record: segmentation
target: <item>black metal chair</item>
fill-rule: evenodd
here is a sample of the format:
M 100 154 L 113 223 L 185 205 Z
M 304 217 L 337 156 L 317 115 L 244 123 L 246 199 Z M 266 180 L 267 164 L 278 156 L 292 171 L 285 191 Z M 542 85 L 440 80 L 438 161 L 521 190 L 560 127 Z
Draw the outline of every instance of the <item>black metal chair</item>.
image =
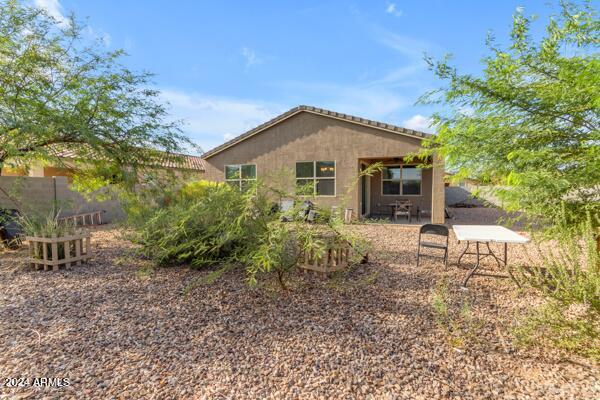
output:
M 425 224 L 420 228 L 419 235 L 419 239 L 417 259 L 417 268 L 419 265 L 421 254 L 421 247 L 428 248 L 444 250 L 444 254 L 443 259 L 445 268 L 447 268 L 448 256 L 448 252 L 449 230 L 446 226 L 442 225 L 434 224 Z M 430 235 L 441 236 L 446 238 L 445 243 L 438 242 L 432 241 L 422 241 L 422 235 Z M 423 255 L 435 257 L 435 256 L 428 254 L 423 254 Z

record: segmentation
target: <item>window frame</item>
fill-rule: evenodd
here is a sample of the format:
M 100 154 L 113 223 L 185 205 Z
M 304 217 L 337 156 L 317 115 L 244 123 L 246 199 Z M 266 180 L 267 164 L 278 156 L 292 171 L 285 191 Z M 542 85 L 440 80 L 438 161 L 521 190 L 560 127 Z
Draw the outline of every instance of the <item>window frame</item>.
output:
M 396 197 L 400 196 L 405 197 L 419 197 L 423 196 L 423 192 L 422 188 L 423 182 L 422 168 L 418 168 L 417 164 L 395 164 L 391 165 L 384 165 L 383 168 L 387 168 L 400 167 L 400 182 L 399 180 L 400 187 L 399 194 L 386 194 L 383 192 L 384 188 L 383 181 L 395 181 L 391 179 L 384 179 L 383 169 L 381 172 L 381 186 L 380 190 L 381 196 L 390 197 Z M 404 194 L 403 185 L 403 173 L 404 167 L 414 167 L 417 169 L 421 170 L 421 176 L 419 189 L 419 194 Z
M 390 168 L 398 167 L 400 170 L 399 189 L 399 193 L 397 194 L 385 194 L 384 191 L 384 181 L 388 181 L 393 182 L 395 181 L 392 179 L 388 179 L 384 178 L 384 174 L 383 169 L 382 169 L 380 173 L 381 175 L 381 196 L 391 197 L 394 196 L 401 196 L 402 194 L 402 166 L 400 165 L 384 165 L 383 168 Z
M 423 177 L 422 173 L 423 169 L 422 168 L 418 168 L 418 164 L 409 164 L 405 165 L 401 165 L 401 190 L 402 196 L 414 197 L 418 197 L 423 195 L 423 189 L 422 191 L 423 183 Z M 419 192 L 418 194 L 404 194 L 403 182 L 404 180 L 404 167 L 415 167 L 413 168 L 420 171 Z
M 230 182 L 238 182 L 238 189 L 242 192 L 242 182 L 252 182 L 257 180 L 258 170 L 256 164 L 228 164 L 224 166 L 223 172 L 224 174 L 224 182 L 228 184 Z M 246 178 L 242 178 L 242 166 L 254 166 L 255 173 L 255 177 L 250 179 Z M 233 179 L 227 179 L 227 168 L 236 166 L 238 167 L 239 174 L 239 178 Z
M 328 197 L 332 198 L 337 197 L 337 160 L 299 160 L 295 162 L 295 184 L 297 188 L 297 180 L 312 180 L 314 189 L 313 194 L 314 197 Z M 317 192 L 317 181 L 322 179 L 333 180 L 334 191 L 334 195 L 319 195 Z M 334 166 L 334 175 L 331 177 L 317 177 L 317 162 L 333 162 Z M 313 163 L 313 177 L 297 177 L 297 163 Z M 311 195 L 303 195 L 308 197 Z

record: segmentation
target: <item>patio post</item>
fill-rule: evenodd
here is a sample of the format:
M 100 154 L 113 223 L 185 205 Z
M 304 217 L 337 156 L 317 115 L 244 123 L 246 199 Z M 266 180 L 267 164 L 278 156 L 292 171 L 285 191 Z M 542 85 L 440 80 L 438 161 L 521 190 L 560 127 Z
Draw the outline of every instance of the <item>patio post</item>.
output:
M 432 170 L 432 199 L 431 210 L 432 208 L 431 219 L 432 223 L 441 224 L 445 223 L 445 197 L 444 174 L 444 160 L 436 154 L 432 158 L 433 167 Z

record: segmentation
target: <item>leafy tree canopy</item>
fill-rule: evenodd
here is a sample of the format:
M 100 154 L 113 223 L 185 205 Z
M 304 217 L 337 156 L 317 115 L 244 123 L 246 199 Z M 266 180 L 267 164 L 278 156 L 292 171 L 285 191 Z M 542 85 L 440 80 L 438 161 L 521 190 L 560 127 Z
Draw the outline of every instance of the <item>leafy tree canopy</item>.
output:
M 468 177 L 494 184 L 496 194 L 510 211 L 525 211 L 527 215 L 555 226 L 567 216 L 568 224 L 574 224 L 586 219 L 586 215 L 591 213 L 595 226 L 599 226 L 600 196 L 600 60 L 598 50 L 600 42 L 600 22 L 591 3 L 578 4 L 562 2 L 560 14 L 551 18 L 542 37 L 536 39 L 531 28 L 535 18 L 525 16 L 520 8 L 514 15 L 509 46 L 501 46 L 490 36 L 487 41 L 491 54 L 482 60 L 484 68 L 480 75 L 461 74 L 450 65 L 448 56 L 442 60 L 427 59 L 436 76 L 448 84 L 442 89 L 429 93 L 420 100 L 427 104 L 443 104 L 448 112 L 434 114 L 433 120 L 439 134 L 429 141 L 423 156 L 438 151 L 446 158 L 447 167 L 457 172 L 457 179 Z
M 87 166 L 113 178 L 121 175 L 126 165 L 128 170 L 155 165 L 158 159 L 164 162 L 167 154 L 175 154 L 190 143 L 181 132 L 179 122 L 169 121 L 164 105 L 158 100 L 158 91 L 150 89 L 150 74 L 132 72 L 120 64 L 124 51 L 107 51 L 100 41 L 86 40 L 82 26 L 73 16 L 67 21 L 57 21 L 43 10 L 25 6 L 14 0 L 0 1 L 0 169 L 7 166 L 28 166 L 34 159 L 60 164 L 59 154 L 66 149 Z

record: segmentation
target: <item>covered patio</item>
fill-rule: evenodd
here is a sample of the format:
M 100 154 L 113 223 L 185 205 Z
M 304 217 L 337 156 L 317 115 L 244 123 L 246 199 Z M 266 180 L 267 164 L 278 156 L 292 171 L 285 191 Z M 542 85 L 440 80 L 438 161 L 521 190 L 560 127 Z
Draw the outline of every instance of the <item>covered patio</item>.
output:
M 396 157 L 359 159 L 358 164 L 359 170 L 363 171 L 375 163 L 383 163 L 382 171 L 377 171 L 371 176 L 362 176 L 359 183 L 358 216 L 364 219 L 370 219 L 399 224 L 419 225 L 427 223 L 444 223 L 444 196 L 443 163 L 428 160 L 425 167 L 418 161 L 406 163 L 403 156 Z

